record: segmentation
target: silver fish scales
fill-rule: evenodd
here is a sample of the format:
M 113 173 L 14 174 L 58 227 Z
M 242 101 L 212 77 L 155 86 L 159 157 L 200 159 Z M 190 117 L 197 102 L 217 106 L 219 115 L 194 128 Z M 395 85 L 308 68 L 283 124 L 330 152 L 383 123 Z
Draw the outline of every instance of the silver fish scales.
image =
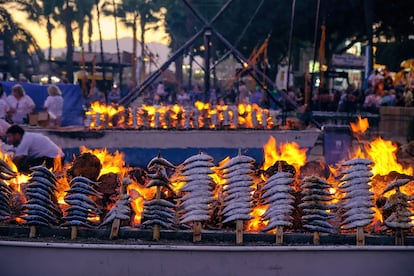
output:
M 234 221 L 239 220 L 248 220 L 252 219 L 252 216 L 248 214 L 242 213 L 238 213 L 228 217 L 222 221 L 223 224 Z
M 249 202 L 236 202 L 232 203 L 223 205 L 225 206 L 222 211 L 222 213 L 225 213 L 231 210 L 239 208 L 251 208 L 252 206 L 253 205 Z
M 183 172 L 194 168 L 201 167 L 213 167 L 214 165 L 215 164 L 209 161 L 207 161 L 199 160 L 194 162 L 188 163 L 181 168 L 181 172 L 182 170 Z
M 153 199 L 155 200 L 148 201 L 144 203 L 144 206 L 161 206 L 171 208 L 176 208 L 175 204 L 172 203 L 166 200 L 162 199 Z
M 189 215 L 180 220 L 180 223 L 185 224 L 185 223 L 194 222 L 198 222 L 205 221 L 211 218 L 210 217 L 209 215 Z
M 252 164 L 256 162 L 257 161 L 253 158 L 245 155 L 239 155 L 237 156 L 232 158 L 227 162 L 223 165 L 221 167 L 222 170 L 225 169 L 235 166 L 237 164 L 244 163 L 248 163 Z
M 281 226 L 290 227 L 292 226 L 292 223 L 290 221 L 284 220 L 274 220 L 270 219 L 268 224 L 267 225 L 262 231 L 265 232 L 269 231 L 273 229 Z
M 349 216 L 345 213 L 344 217 L 345 216 L 346 217 L 343 222 L 343 224 L 347 225 L 348 224 L 356 221 L 367 220 L 373 220 L 373 215 L 368 213 L 364 213 L 354 214 Z
M 249 163 L 240 163 L 230 167 L 224 169 L 220 167 L 218 168 L 222 175 L 225 175 L 232 174 L 236 171 L 241 171 L 252 170 L 253 168 L 253 164 Z
M 267 180 L 267 182 L 272 182 L 273 180 L 280 179 L 291 179 L 293 177 L 292 173 L 286 172 L 278 172 L 270 176 Z
M 181 173 L 184 176 L 189 176 L 195 174 L 199 174 L 206 175 L 213 174 L 214 172 L 214 170 L 210 167 L 197 167 L 190 169 Z
M 226 217 L 230 217 L 237 214 L 244 214 L 248 215 L 251 211 L 251 209 L 250 207 L 247 207 L 243 208 L 235 208 L 230 210 L 226 212 L 222 212 L 222 214 Z
M 254 173 L 254 170 L 249 168 L 245 168 L 247 169 L 237 169 L 229 173 L 224 173 L 222 177 L 225 179 L 228 179 L 234 177 L 238 175 L 244 174 L 246 175 L 250 175 Z
M 210 191 L 204 191 L 200 190 L 202 191 L 195 191 L 191 193 L 188 193 L 182 197 L 183 202 L 184 201 L 195 198 L 206 198 L 204 197 L 211 198 L 214 194 L 214 193 Z
M 405 185 L 411 181 L 413 180 L 407 179 L 399 179 L 392 182 L 384 189 L 383 193 L 387 193 L 387 192 Z
M 363 172 L 365 171 L 357 171 L 346 175 L 340 180 L 345 181 L 356 179 L 363 177 L 367 177 L 368 178 L 373 176 L 373 173 L 369 171 Z
M 374 162 L 368 159 L 361 158 L 357 158 L 355 159 L 349 160 L 342 163 L 343 166 L 348 166 L 361 165 L 359 164 L 366 165 L 372 165 L 373 163 Z
M 184 160 L 183 165 L 187 165 L 186 164 L 198 161 L 206 161 L 211 162 L 213 161 L 213 157 L 202 152 L 201 153 L 194 155 Z
M 274 186 L 266 190 L 266 192 L 264 192 L 262 198 L 265 199 L 270 196 L 276 193 L 289 193 L 294 192 L 294 190 L 291 186 L 285 185 L 276 185 L 278 186 Z

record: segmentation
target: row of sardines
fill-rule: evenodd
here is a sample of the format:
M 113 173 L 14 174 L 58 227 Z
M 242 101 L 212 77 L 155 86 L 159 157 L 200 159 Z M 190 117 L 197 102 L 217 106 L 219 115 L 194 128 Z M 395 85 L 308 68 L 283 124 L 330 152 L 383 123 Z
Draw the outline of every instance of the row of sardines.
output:
M 149 162 L 146 186 L 149 190 L 156 186 L 157 192 L 153 199 L 145 200 L 142 211 L 140 228 L 153 227 L 157 225 L 164 229 L 180 229 L 191 226 L 193 222 L 202 222 L 214 229 L 232 226 L 237 221 L 245 222 L 254 219 L 253 210 L 260 205 L 262 210 L 259 220 L 262 225 L 261 231 L 268 231 L 281 227 L 292 230 L 298 212 L 302 230 L 310 232 L 333 233 L 371 225 L 374 220 L 374 195 L 372 191 L 371 180 L 373 175 L 371 171 L 372 161 L 360 158 L 350 160 L 342 163 L 339 190 L 332 193 L 332 185 L 325 179 L 316 175 L 307 176 L 300 179 L 290 171 L 284 171 L 282 167 L 270 174 L 261 172 L 255 168 L 255 159 L 240 153 L 216 166 L 212 157 L 205 153 L 201 152 L 188 158 L 181 164 L 175 166 L 159 154 Z M 130 222 L 135 210 L 131 208 L 131 199 L 128 193 L 121 193 L 113 207 L 102 216 L 102 207 L 97 204 L 97 200 L 103 196 L 99 191 L 99 183 L 82 176 L 72 178 L 64 198 L 66 205 L 63 212 L 56 196 L 58 180 L 53 172 L 42 166 L 31 167 L 32 173 L 24 192 L 25 200 L 20 217 L 24 221 L 22 225 L 48 227 L 104 227 L 110 225 L 115 219 Z M 412 178 L 400 178 L 390 182 L 383 192 L 389 194 L 383 207 L 387 214 L 383 222 L 383 229 L 408 229 L 413 226 L 412 221 L 411 202 L 414 198 L 404 193 L 402 187 L 410 182 Z M 13 194 L 17 192 L 7 182 L 17 175 L 6 162 L 0 161 L 0 221 L 13 221 Z M 127 186 L 132 182 L 125 177 L 120 185 Z M 176 183 L 181 183 L 179 189 Z

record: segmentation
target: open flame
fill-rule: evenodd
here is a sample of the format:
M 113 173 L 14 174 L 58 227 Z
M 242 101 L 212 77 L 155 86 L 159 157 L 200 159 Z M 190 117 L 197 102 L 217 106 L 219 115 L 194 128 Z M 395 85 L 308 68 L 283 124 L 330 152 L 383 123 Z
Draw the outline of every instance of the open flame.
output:
M 107 149 L 88 149 L 83 146 L 79 149 L 81 153 L 90 153 L 96 156 L 100 161 L 102 168 L 100 172 L 100 176 L 110 173 L 119 174 L 120 180 L 128 172 L 128 168 L 125 167 L 124 154 L 118 151 L 116 151 L 112 154 L 107 151 Z
M 369 127 L 369 123 L 368 118 L 361 118 L 361 117 L 359 114 L 357 117 L 357 122 L 355 123 L 351 122 L 350 125 L 351 129 L 353 133 L 361 133 L 361 134 L 366 132 Z
M 387 176 L 394 172 L 407 175 L 412 176 L 413 172 L 413 168 L 409 167 L 405 168 L 397 161 L 397 154 L 398 146 L 391 141 L 382 139 L 381 137 L 379 137 L 368 143 L 361 143 L 361 146 L 356 149 L 354 153 L 351 153 L 350 159 L 357 158 L 367 158 L 374 162 L 371 171 L 373 174 L 372 188 L 371 190 L 374 194 L 374 203 L 383 196 L 382 193 L 388 183 L 381 180 L 378 176 Z M 350 123 L 351 128 L 354 133 L 364 133 L 369 127 L 368 119 L 361 119 L 359 116 L 357 124 Z M 383 222 L 381 210 L 374 206 L 374 226 L 378 221 Z M 405 193 L 411 196 L 414 195 L 414 190 L 409 188 L 410 186 L 403 187 Z M 390 192 L 385 195 L 385 197 L 389 197 L 392 193 Z
M 266 170 L 270 167 L 274 165 L 276 161 L 282 160 L 295 167 L 297 171 L 306 163 L 306 155 L 307 149 L 301 149 L 298 144 L 294 142 L 288 143 L 281 143 L 278 148 L 276 140 L 273 136 L 270 136 L 268 142 L 264 146 L 264 160 L 263 169 Z
M 268 207 L 268 205 L 257 205 L 259 206 L 255 206 L 250 214 L 253 218 L 251 219 L 247 222 L 246 231 L 255 232 L 257 232 L 267 226 L 268 222 L 263 220 L 262 219 L 263 214 L 264 214 Z
M 123 106 L 106 105 L 97 101 L 92 103 L 89 109 L 85 114 L 88 119 L 88 123 L 90 128 L 116 127 L 119 124 L 124 124 L 124 117 L 120 115 L 126 110 Z
M 6 162 L 10 167 L 12 170 L 13 171 L 17 173 L 17 176 L 11 180 L 5 181 L 8 185 L 12 186 L 17 192 L 21 192 L 21 184 L 27 183 L 30 177 L 28 175 L 18 172 L 18 170 L 16 166 L 9 155 L 0 150 L 0 158 Z
M 194 106 L 181 106 L 177 105 L 161 106 L 151 106 L 143 104 L 141 107 L 130 108 L 126 109 L 121 106 L 105 105 L 98 102 L 94 102 L 86 113 L 85 125 L 92 129 L 113 128 L 139 129 L 140 128 L 163 129 L 234 129 L 238 128 L 259 129 L 273 129 L 277 124 L 277 118 L 278 112 L 261 108 L 255 104 L 239 104 L 238 106 L 226 105 L 219 105 L 213 106 L 209 103 L 204 103 L 199 101 L 194 103 Z
M 410 168 L 405 168 L 400 164 L 398 163 L 396 155 L 398 148 L 398 146 L 391 141 L 387 141 L 383 139 L 379 137 L 367 145 L 365 145 L 365 149 L 367 153 L 369 159 L 371 159 L 374 163 L 372 171 L 374 175 L 386 175 L 393 171 L 403 174 L 412 175 L 414 169 Z

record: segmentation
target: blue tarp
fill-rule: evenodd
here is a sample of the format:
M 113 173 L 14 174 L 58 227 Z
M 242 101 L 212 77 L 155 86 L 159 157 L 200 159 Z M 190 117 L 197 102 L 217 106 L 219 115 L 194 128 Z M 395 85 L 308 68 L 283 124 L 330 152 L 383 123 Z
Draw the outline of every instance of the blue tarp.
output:
M 83 125 L 83 110 L 84 98 L 83 100 L 81 89 L 79 85 L 69 84 L 58 84 L 58 86 L 62 92 L 64 100 L 62 122 L 62 126 L 72 126 Z M 21 84 L 23 87 L 27 95 L 28 95 L 32 98 L 36 105 L 35 112 L 38 112 L 44 110 L 43 107 L 44 102 L 48 95 L 47 90 L 48 85 L 44 85 L 29 83 L 7 82 L 2 82 L 3 88 L 7 95 L 10 95 L 12 87 L 16 84 Z

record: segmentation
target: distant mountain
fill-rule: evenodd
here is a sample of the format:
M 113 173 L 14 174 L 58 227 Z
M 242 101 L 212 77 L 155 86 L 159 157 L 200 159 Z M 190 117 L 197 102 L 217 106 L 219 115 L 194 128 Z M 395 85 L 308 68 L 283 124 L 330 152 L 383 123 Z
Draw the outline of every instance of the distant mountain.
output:
M 146 43 L 149 50 L 156 56 L 158 55 L 158 64 L 162 64 L 167 60 L 170 53 L 170 49 L 165 45 L 161 43 L 155 42 Z M 130 38 L 123 38 L 119 39 L 120 52 L 124 51 L 132 53 L 132 48 L 133 40 Z M 103 46 L 104 52 L 109 53 L 116 53 L 117 49 L 116 48 L 116 42 L 115 38 L 110 40 L 103 40 Z M 64 55 L 66 51 L 66 48 L 57 48 L 52 50 L 52 57 L 58 57 Z M 92 41 L 92 50 L 95 52 L 100 52 L 100 41 Z M 139 55 L 141 51 L 139 43 L 137 45 L 137 55 Z M 47 49 L 43 49 L 47 57 Z M 85 48 L 87 48 L 87 44 L 85 44 Z

